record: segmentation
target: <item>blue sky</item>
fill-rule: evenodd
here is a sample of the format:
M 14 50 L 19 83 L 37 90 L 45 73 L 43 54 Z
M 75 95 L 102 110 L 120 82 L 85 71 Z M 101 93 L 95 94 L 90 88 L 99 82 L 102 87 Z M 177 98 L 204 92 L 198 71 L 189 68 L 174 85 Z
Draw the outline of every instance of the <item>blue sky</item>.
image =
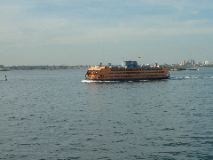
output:
M 178 62 L 184 59 L 207 60 L 213 61 L 213 0 L 112 0 L 0 0 L 0 64 L 9 65 L 37 65 L 54 64 L 58 65 L 63 64 L 67 65 L 90 64 L 96 64 L 100 62 L 118 64 L 125 59 L 137 59 L 138 56 L 142 57 L 142 63 L 149 63 L 157 62 L 162 63 L 173 63 Z

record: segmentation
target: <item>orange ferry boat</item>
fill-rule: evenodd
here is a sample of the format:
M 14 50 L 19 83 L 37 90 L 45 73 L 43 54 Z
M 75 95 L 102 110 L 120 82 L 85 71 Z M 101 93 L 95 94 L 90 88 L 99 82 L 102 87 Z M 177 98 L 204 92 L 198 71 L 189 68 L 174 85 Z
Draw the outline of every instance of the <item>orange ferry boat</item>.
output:
M 98 66 L 89 67 L 85 76 L 86 79 L 89 80 L 108 81 L 132 81 L 147 80 L 151 80 L 168 79 L 169 77 L 169 73 L 168 69 L 161 67 L 156 64 L 156 65 L 152 67 L 150 66 L 139 66 L 137 62 L 138 61 L 124 61 L 123 65 L 121 66 L 113 66 L 110 64 L 105 66 L 101 64 Z

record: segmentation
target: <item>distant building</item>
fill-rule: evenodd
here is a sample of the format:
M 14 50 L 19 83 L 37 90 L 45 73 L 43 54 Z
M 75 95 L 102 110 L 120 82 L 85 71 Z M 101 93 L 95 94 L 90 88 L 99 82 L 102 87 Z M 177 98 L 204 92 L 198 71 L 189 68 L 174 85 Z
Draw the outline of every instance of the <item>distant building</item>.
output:
M 192 60 L 185 60 L 179 63 L 181 64 L 178 65 L 188 67 L 196 65 L 196 64 L 195 60 L 191 59 Z
M 209 65 L 209 61 L 205 60 L 204 63 L 204 65 Z

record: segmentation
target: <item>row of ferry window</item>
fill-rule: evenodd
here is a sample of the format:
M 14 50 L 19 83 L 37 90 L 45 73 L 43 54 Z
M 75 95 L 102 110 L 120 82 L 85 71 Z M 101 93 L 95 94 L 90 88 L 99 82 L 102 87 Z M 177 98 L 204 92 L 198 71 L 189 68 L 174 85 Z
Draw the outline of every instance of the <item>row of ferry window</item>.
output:
M 97 74 L 99 72 L 95 71 L 87 71 L 87 74 Z
M 108 74 L 147 74 L 142 72 L 141 73 L 139 72 L 125 72 L 127 73 L 121 72 L 111 72 Z M 96 74 L 99 72 L 95 71 L 89 71 L 86 73 L 91 74 Z M 156 72 L 157 71 L 151 72 L 152 71 L 146 73 L 151 73 L 156 74 Z M 157 73 L 164 73 L 164 71 L 158 71 Z
M 127 73 L 121 72 L 112 72 L 109 74 L 145 74 L 150 73 L 148 74 L 153 73 L 153 74 L 160 73 L 164 73 L 164 71 L 160 71 L 156 72 L 157 71 L 153 72 L 145 72 L 147 73 L 140 72 L 142 73 L 138 72 L 125 72 Z
M 139 76 L 132 75 L 124 76 L 118 75 L 114 75 L 110 77 L 124 78 L 129 77 L 138 77 L 138 78 L 142 76 Z M 152 74 L 154 75 L 143 76 L 141 77 L 162 77 L 162 75 L 156 75 Z M 98 76 L 101 78 L 104 78 L 105 76 L 103 75 Z M 109 76 L 106 76 L 106 78 L 107 77 Z

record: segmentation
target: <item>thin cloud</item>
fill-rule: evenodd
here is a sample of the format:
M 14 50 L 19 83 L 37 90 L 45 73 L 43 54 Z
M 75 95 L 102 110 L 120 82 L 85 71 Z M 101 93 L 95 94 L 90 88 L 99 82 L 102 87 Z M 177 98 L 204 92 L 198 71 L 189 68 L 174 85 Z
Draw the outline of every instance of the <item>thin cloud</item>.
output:
M 213 19 L 209 14 L 213 6 L 211 1 L 203 0 L 207 3 L 202 3 L 198 1 L 186 0 L 120 0 L 116 1 L 112 0 L 45 0 L 27 1 L 23 0 L 17 1 L 6 1 L 0 4 L 0 47 L 8 53 L 13 54 L 19 48 L 18 54 L 22 55 L 21 50 L 25 48 L 32 49 L 37 49 L 35 52 L 43 53 L 42 47 L 45 46 L 46 53 L 54 48 L 65 46 L 74 46 L 76 48 L 89 45 L 93 51 L 100 42 L 104 47 L 106 43 L 108 48 L 114 48 L 113 44 L 121 45 L 124 42 L 138 43 L 142 41 L 144 42 L 148 39 L 162 38 L 167 40 L 179 37 L 183 39 L 190 36 L 203 37 L 208 36 L 213 34 Z M 100 54 L 93 52 L 94 56 Z M 210 37 L 207 44 L 211 41 Z M 192 43 L 195 40 L 191 39 Z M 73 50 L 70 47 L 70 52 Z

